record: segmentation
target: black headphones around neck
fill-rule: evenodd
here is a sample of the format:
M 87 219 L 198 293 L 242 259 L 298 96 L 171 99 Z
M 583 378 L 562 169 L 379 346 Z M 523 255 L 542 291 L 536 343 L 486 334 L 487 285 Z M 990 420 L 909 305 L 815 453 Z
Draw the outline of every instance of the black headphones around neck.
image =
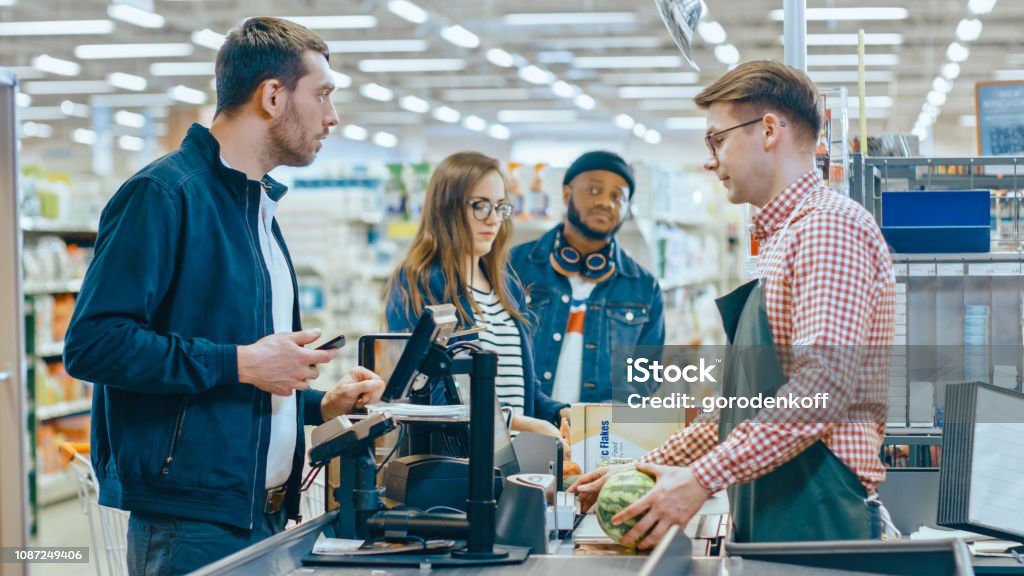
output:
M 550 258 L 551 265 L 559 273 L 568 277 L 579 276 L 588 282 L 600 283 L 611 277 L 616 272 L 616 265 L 611 256 L 614 244 L 614 239 L 599 250 L 585 255 L 564 240 L 560 229 L 557 234 Z

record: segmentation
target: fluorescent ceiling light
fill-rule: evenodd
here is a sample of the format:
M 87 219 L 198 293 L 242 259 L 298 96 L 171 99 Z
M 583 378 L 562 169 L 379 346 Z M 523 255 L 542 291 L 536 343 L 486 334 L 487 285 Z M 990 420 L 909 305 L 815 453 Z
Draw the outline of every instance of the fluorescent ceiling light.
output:
M 147 58 L 189 56 L 193 53 L 193 45 L 185 43 L 154 43 L 150 44 L 112 44 L 80 45 L 74 48 L 75 57 L 82 59 L 124 59 Z
M 939 107 L 943 106 L 946 102 L 947 98 L 946 94 L 934 91 L 930 91 L 926 97 L 926 101 L 934 106 Z
M 114 90 L 106 81 L 35 81 L 26 83 L 23 87 L 24 92 L 28 94 L 37 95 L 91 94 L 96 93 L 109 93 Z
M 959 118 L 959 125 L 962 127 L 977 127 L 977 117 L 972 114 L 970 115 L 961 115 Z
M 376 17 L 369 15 L 350 15 L 346 16 L 285 16 L 281 18 L 298 24 L 310 29 L 316 30 L 325 29 L 363 29 L 376 27 L 377 23 Z
M 119 147 L 125 150 L 132 151 L 141 151 L 145 149 L 145 140 L 137 136 L 125 135 L 119 136 L 118 143 Z
M 647 111 L 672 111 L 693 110 L 697 109 L 696 104 L 690 99 L 648 99 L 638 101 L 637 109 Z
M 342 135 L 346 138 L 353 140 L 360 141 L 366 140 L 368 136 L 368 131 L 361 126 L 350 124 L 343 127 L 342 131 Z
M 996 81 L 1020 81 L 1024 80 L 1024 70 L 996 70 L 993 74 Z
M 412 76 L 403 83 L 405 87 L 411 89 L 454 88 L 497 88 L 506 85 L 507 81 L 504 75 L 495 74 L 463 75 L 445 75 L 434 75 Z
M 460 58 L 438 58 L 434 59 L 363 59 L 358 64 L 359 71 L 370 73 L 413 72 L 449 72 L 460 71 L 465 68 L 465 61 Z
M 60 106 L 60 110 L 64 115 L 72 117 L 87 118 L 90 114 L 90 110 L 89 106 L 69 100 L 63 100 Z
M 400 98 L 399 105 L 404 109 L 413 112 L 422 114 L 428 112 L 431 106 L 428 101 L 413 95 L 407 95 Z
M 77 76 L 81 70 L 81 66 L 77 63 L 43 54 L 32 59 L 31 63 L 33 67 L 41 71 L 64 76 Z
M 663 45 L 663 38 L 653 36 L 624 36 L 622 37 L 587 37 L 565 38 L 556 38 L 539 42 L 540 45 L 547 48 L 560 49 L 596 49 L 603 50 L 615 48 L 656 48 Z
M 95 35 L 108 34 L 114 31 L 115 27 L 113 22 L 109 20 L 64 20 L 62 21 L 34 21 L 12 22 L 0 22 L 0 36 L 45 36 L 68 35 Z
M 627 114 L 618 114 L 614 119 L 615 124 L 620 128 L 625 129 L 631 129 L 635 123 L 635 121 L 632 117 Z
M 417 39 L 392 39 L 390 40 L 365 40 L 343 41 L 330 41 L 326 42 L 329 52 L 336 53 L 346 53 L 423 52 L 427 50 L 429 46 L 428 41 Z
M 29 121 L 21 124 L 21 135 L 24 137 L 30 137 L 47 138 L 51 137 L 53 133 L 53 129 L 52 125 L 46 124 L 42 124 Z
M 691 98 L 703 91 L 704 86 L 623 86 L 618 89 L 618 97 L 625 99 L 664 98 Z
M 157 29 L 161 28 L 165 25 L 165 21 L 164 17 L 153 12 L 144 10 L 128 4 L 112 4 L 107 7 L 107 13 L 110 17 L 142 28 Z
M 440 33 L 443 38 L 454 45 L 466 48 L 476 48 L 480 43 L 479 37 L 465 28 L 459 25 L 453 25 L 442 28 Z
M 858 82 L 859 76 L 857 71 L 854 70 L 850 71 L 813 71 L 809 72 L 809 76 L 814 83 L 854 83 Z M 866 82 L 894 82 L 896 77 L 894 73 L 890 71 L 866 71 L 864 75 Z
M 98 139 L 96 132 L 86 129 L 80 128 L 73 131 L 71 137 L 73 142 L 86 145 L 93 145 L 97 143 Z
M 502 110 L 497 113 L 498 121 L 504 123 L 554 122 L 574 122 L 577 118 L 577 113 L 573 110 Z
M 644 141 L 650 144 L 655 145 L 660 143 L 662 139 L 660 133 L 652 129 L 645 132 L 643 136 Z
M 573 66 L 577 68 L 664 68 L 679 67 L 683 64 L 680 56 L 614 56 L 612 57 L 578 57 L 573 60 Z
M 564 81 L 558 80 L 551 85 L 552 92 L 557 96 L 563 98 L 568 98 L 572 97 L 576 94 L 578 89 Z
M 542 85 L 551 83 L 555 78 L 553 74 L 535 65 L 529 65 L 519 70 L 518 73 L 519 77 L 528 82 Z
M 941 76 L 937 76 L 933 81 L 932 86 L 932 90 L 946 94 L 950 92 L 953 87 L 953 82 Z
M 486 53 L 486 58 L 493 64 L 500 67 L 512 67 L 515 63 L 513 56 L 505 50 L 498 48 L 491 48 Z
M 415 24 L 422 24 L 428 20 L 429 14 L 417 5 L 407 0 L 389 0 L 387 4 L 387 9 L 393 14 Z
M 902 20 L 908 18 L 908 12 L 905 8 L 897 7 L 848 7 L 846 8 L 806 8 L 805 13 L 805 19 L 809 21 L 834 20 Z M 778 9 L 770 12 L 771 19 L 775 21 L 784 21 L 784 10 Z
M 552 12 L 550 13 L 516 13 L 508 14 L 503 17 L 503 23 L 512 26 L 578 25 L 607 24 L 633 24 L 638 20 L 635 12 Z
M 448 123 L 454 123 L 459 121 L 462 115 L 456 110 L 447 106 L 441 106 L 434 109 L 432 115 L 437 120 Z
M 636 137 L 641 138 L 643 137 L 647 130 L 645 125 L 641 123 L 635 123 L 632 129 L 632 132 Z
M 92 106 L 100 106 L 124 108 L 134 108 L 149 107 L 170 106 L 175 104 L 174 100 L 166 93 L 158 93 L 140 94 L 136 93 L 128 94 L 114 94 L 98 95 L 90 97 L 90 102 Z
M 575 57 L 575 55 L 572 51 L 564 50 L 560 50 L 556 51 L 545 51 L 537 53 L 537 61 L 544 64 L 570 64 Z
M 705 117 L 670 117 L 665 120 L 665 125 L 667 129 L 674 130 L 705 130 L 707 125 L 707 121 Z
M 945 78 L 949 80 L 954 80 L 959 77 L 960 71 L 960 64 L 953 62 L 948 63 L 944 64 L 941 70 L 941 75 Z
M 146 117 L 142 114 L 122 110 L 115 113 L 114 118 L 115 123 L 128 127 L 135 128 L 141 128 L 145 126 L 146 122 Z
M 591 110 L 595 108 L 596 104 L 595 100 L 590 96 L 586 94 L 578 94 L 574 99 L 574 104 L 579 108 L 586 110 Z
M 0 7 L 6 7 L 13 6 L 16 4 L 17 0 L 0 0 Z
M 386 132 L 376 132 L 373 137 L 373 141 L 376 145 L 387 148 L 394 148 L 397 144 L 397 137 L 393 134 Z
M 858 46 L 858 34 L 808 34 L 806 37 L 806 46 Z M 865 34 L 864 39 L 865 45 L 898 45 L 902 44 L 902 35 L 897 33 L 878 33 L 874 34 Z M 779 37 L 780 44 L 783 43 L 783 37 Z
M 982 31 L 983 26 L 981 21 L 977 19 L 961 19 L 956 28 L 955 32 L 957 39 L 963 42 L 971 42 L 978 39 Z
M 352 78 L 346 74 L 331 70 L 331 74 L 336 88 L 347 88 L 351 86 L 352 82 Z
M 987 14 L 991 12 L 998 0 L 968 0 L 968 9 L 971 13 L 976 15 Z
M 211 61 L 209 62 L 163 62 L 151 64 L 149 68 L 150 75 L 155 76 L 213 76 L 215 73 L 215 63 Z
M 806 62 L 808 67 L 824 67 L 855 66 L 859 66 L 858 56 L 855 54 L 815 54 L 806 56 Z M 899 64 L 900 60 L 898 55 L 894 54 L 866 54 L 864 59 L 865 61 L 865 66 L 894 66 Z
M 446 90 L 443 94 L 444 100 L 453 102 L 474 101 L 496 101 L 519 100 L 527 100 L 532 98 L 532 91 L 527 88 L 502 88 L 500 89 L 460 89 Z
M 365 97 L 374 100 L 385 102 L 391 101 L 394 97 L 394 92 L 387 88 L 376 83 L 369 83 L 360 87 L 360 93 Z
M 948 59 L 953 62 L 959 63 L 968 59 L 970 52 L 968 48 L 957 42 L 952 42 L 948 47 L 946 53 Z
M 694 84 L 699 81 L 699 74 L 691 72 L 680 72 L 676 73 L 668 72 L 659 73 L 654 72 L 650 73 L 615 73 L 603 74 L 600 79 L 602 83 L 607 84 Z
M 190 104 L 204 104 L 208 98 L 205 92 L 183 85 L 176 85 L 168 91 L 168 95 L 173 99 L 182 102 Z
M 31 106 L 32 99 L 31 96 L 22 92 L 17 92 L 15 100 L 16 100 L 16 106 L 24 108 Z
M 496 139 L 502 140 L 506 140 L 510 138 L 511 134 L 510 130 L 507 127 L 500 124 L 493 124 L 488 130 L 488 135 Z
M 119 72 L 115 72 L 107 75 L 107 80 L 112 86 L 127 90 L 139 92 L 144 90 L 147 86 L 147 80 L 143 77 Z
M 192 32 L 190 38 L 192 43 L 213 50 L 217 51 L 226 39 L 226 35 L 220 34 L 208 28 L 201 30 Z
M 487 129 L 487 123 L 484 119 L 474 115 L 469 115 L 462 121 L 462 125 L 469 130 L 481 132 Z
M 33 79 L 46 78 L 46 73 L 32 66 L 7 66 L 6 69 L 18 77 L 19 80 Z
M 727 36 L 725 30 L 718 22 L 705 20 L 701 20 L 697 25 L 697 32 L 706 43 L 711 44 L 719 44 L 725 42 Z
M 737 64 L 740 59 L 740 55 L 736 47 L 731 44 L 722 44 L 714 47 L 714 54 L 717 60 L 721 63 L 730 66 Z
M 66 116 L 58 106 L 50 106 L 46 107 L 37 106 L 21 109 L 18 114 L 20 120 L 25 121 L 52 120 L 65 120 Z

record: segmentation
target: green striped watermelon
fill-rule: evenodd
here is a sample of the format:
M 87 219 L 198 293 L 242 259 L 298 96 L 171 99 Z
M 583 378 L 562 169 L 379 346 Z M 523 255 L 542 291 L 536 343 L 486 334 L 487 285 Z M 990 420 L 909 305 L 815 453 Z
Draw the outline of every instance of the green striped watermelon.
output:
M 623 538 L 643 515 L 635 517 L 616 526 L 612 524 L 611 519 L 617 513 L 645 495 L 654 487 L 655 483 L 654 479 L 648 475 L 633 468 L 629 468 L 616 474 L 607 480 L 599 493 L 595 512 L 600 526 L 608 536 L 621 543 Z

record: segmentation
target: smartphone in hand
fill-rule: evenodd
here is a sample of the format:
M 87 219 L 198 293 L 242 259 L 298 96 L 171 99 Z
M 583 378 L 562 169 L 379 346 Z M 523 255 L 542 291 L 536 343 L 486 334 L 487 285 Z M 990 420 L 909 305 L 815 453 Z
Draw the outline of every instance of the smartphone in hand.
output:
M 346 342 L 346 338 L 345 335 L 339 335 L 325 343 L 321 345 L 316 348 L 318 350 L 327 350 L 338 349 L 343 348 Z

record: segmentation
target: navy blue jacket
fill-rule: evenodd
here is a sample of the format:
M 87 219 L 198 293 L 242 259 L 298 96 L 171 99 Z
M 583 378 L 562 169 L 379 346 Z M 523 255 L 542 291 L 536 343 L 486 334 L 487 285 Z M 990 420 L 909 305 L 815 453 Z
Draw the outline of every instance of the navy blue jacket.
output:
M 524 385 L 524 414 L 558 424 L 559 420 L 559 411 L 569 404 L 554 401 L 542 390 L 534 377 L 534 356 L 528 327 L 513 317 L 515 323 L 520 332 L 523 357 Z M 396 286 L 387 297 L 386 314 L 388 330 L 395 332 L 411 332 L 418 319 L 411 307 L 403 301 L 401 291 Z M 434 266 L 429 273 L 429 287 L 420 287 L 428 305 L 443 303 L 445 279 L 440 266 Z M 513 304 L 520 311 L 525 310 L 524 294 L 520 284 L 509 271 L 507 291 Z M 473 310 L 466 295 L 460 294 L 460 303 L 470 316 L 470 326 L 459 326 L 459 331 L 475 325 Z M 451 339 L 451 343 L 475 339 L 475 334 L 464 337 Z M 404 272 L 400 272 L 399 280 L 404 288 L 408 285 Z
M 178 150 L 151 163 L 122 185 L 103 210 L 93 262 L 87 272 L 67 335 L 64 355 L 68 374 L 94 383 L 91 442 L 92 461 L 100 487 L 100 504 L 127 510 L 161 514 L 251 528 L 262 511 L 271 416 L 271 395 L 238 380 L 236 346 L 250 344 L 273 332 L 271 285 L 257 237 L 261 184 L 222 164 L 218 142 L 205 127 L 193 125 Z M 319 424 L 322 392 L 298 392 L 297 440 L 285 506 L 292 517 L 298 514 L 299 484 L 304 458 L 303 424 Z M 267 176 L 263 182 L 271 199 L 280 199 L 287 189 Z M 276 221 L 272 230 L 292 267 Z M 297 298 L 293 304 L 294 330 L 300 330 Z
M 580 402 L 603 402 L 612 400 L 613 353 L 621 355 L 631 346 L 663 346 L 665 336 L 662 293 L 657 279 L 621 250 L 616 242 L 612 257 L 616 263 L 616 274 L 596 286 L 588 299 L 584 326 Z M 556 226 L 537 240 L 517 246 L 511 251 L 511 264 L 526 289 L 530 320 L 534 327 L 535 366 L 542 390 L 549 396 L 552 392 L 562 344 L 562 336 L 568 324 L 572 292 L 569 280 L 551 267 L 549 259 L 560 226 Z M 615 373 L 624 373 L 625 361 L 623 357 Z

